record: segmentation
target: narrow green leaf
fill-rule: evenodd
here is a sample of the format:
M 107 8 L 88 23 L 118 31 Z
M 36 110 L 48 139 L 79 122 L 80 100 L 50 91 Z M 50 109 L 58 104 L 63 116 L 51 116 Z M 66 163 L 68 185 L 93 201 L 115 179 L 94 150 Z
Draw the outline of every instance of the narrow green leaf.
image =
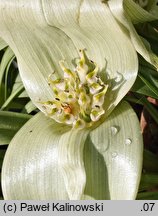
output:
M 158 74 L 156 70 L 152 65 L 145 61 L 141 58 L 139 58 L 139 61 L 140 63 L 138 76 L 135 83 L 134 84 L 132 88 L 132 91 L 149 96 L 153 97 L 154 98 L 158 98 Z
M 154 8 L 157 8 L 156 2 L 155 0 L 153 1 L 154 0 L 147 1 L 151 3 L 147 3 L 145 8 L 141 7 L 141 2 L 140 0 L 140 5 L 135 3 L 133 0 L 132 1 L 130 0 L 124 0 L 124 7 L 128 14 L 132 20 L 133 23 L 136 24 L 142 22 L 152 21 L 158 19 L 158 13 L 155 13 Z M 147 10 L 143 9 L 146 8 L 147 8 Z M 149 4 L 151 5 L 148 5 Z
M 139 99 L 137 98 L 133 95 L 127 95 L 127 97 L 126 95 L 124 99 L 129 102 L 135 103 L 141 105 L 143 105 L 142 101 L 141 103 L 141 98 Z M 143 95 L 142 97 L 144 97 Z
M 1 170 L 4 157 L 6 150 L 7 149 L 0 148 L 0 173 L 1 175 Z
M 158 75 L 157 71 L 154 70 L 144 66 L 145 67 L 141 66 L 140 67 L 140 72 L 139 76 L 140 78 L 144 83 L 154 94 L 158 96 Z
M 152 189 L 154 187 L 158 186 L 158 172 L 157 174 L 153 173 L 145 173 L 143 174 L 142 175 L 140 184 L 140 188 L 139 189 L 143 190 L 148 189 Z
M 157 191 L 155 192 L 144 192 L 138 193 L 137 199 L 140 200 L 158 200 L 158 192 Z
M 135 93 L 134 96 L 135 96 L 135 100 L 134 101 L 132 97 L 133 102 L 140 104 L 142 104 L 153 118 L 157 124 L 158 122 L 158 112 L 156 108 L 155 108 L 153 104 L 152 104 L 147 100 L 145 96 L 137 93 Z M 130 102 L 130 97 L 126 97 L 128 101 L 129 100 Z
M 14 55 L 13 51 L 9 48 L 11 47 L 8 47 L 5 52 L 1 61 L 0 68 L 0 88 L 1 88 L 3 76 L 4 76 L 5 70 L 7 66 L 13 57 Z
M 155 80 L 153 79 L 152 81 L 152 75 L 150 74 L 146 75 L 149 77 L 145 78 L 147 77 L 144 78 L 143 75 L 139 75 L 140 78 L 144 83 L 152 92 L 155 96 L 156 95 L 157 98 L 158 96 L 158 89 L 156 88 L 155 83 L 157 83 L 157 82 L 156 78 Z M 153 80 L 153 84 L 152 82 Z
M 10 79 L 11 80 L 10 76 L 11 78 L 11 74 L 8 72 L 14 72 L 12 68 L 11 70 L 11 65 L 13 60 L 15 57 L 14 55 L 11 60 L 10 58 L 10 61 L 7 66 L 5 72 L 5 76 L 4 87 L 5 85 L 4 94 L 4 102 L 6 100 L 10 92 L 10 90 L 12 86 L 11 85 L 10 87 L 11 83 Z M 9 81 L 10 81 L 9 83 L 8 81 Z
M 20 74 L 18 74 L 13 85 L 12 89 L 11 94 L 15 94 L 13 93 L 16 92 L 16 91 L 19 87 L 23 85 L 23 83 L 21 79 Z M 25 90 L 20 94 L 17 96 L 20 97 L 18 98 L 29 97 L 26 91 Z
M 9 143 L 18 130 L 22 127 L 24 123 L 26 123 L 27 120 L 31 118 L 31 116 L 30 115 L 15 113 L 14 112 L 0 111 L 0 145 L 9 144 Z
M 2 110 L 6 109 L 13 100 L 14 98 L 18 96 L 24 91 L 24 87 L 22 83 L 21 85 L 19 85 L 17 89 L 9 96 L 2 106 L 1 109 Z
M 127 12 L 124 8 L 124 1 L 122 0 L 111 0 L 109 1 L 108 2 L 109 6 L 113 14 L 118 21 L 126 27 L 130 34 L 131 40 L 136 50 L 139 54 L 143 56 L 144 59 L 150 63 L 154 63 L 151 61 L 153 61 L 144 43 L 141 39 L 137 32 L 136 31 L 135 27 L 134 27 L 130 17 Z M 130 4 L 132 4 L 132 1 L 130 1 Z M 125 2 L 127 2 L 126 0 Z
M 145 150 L 144 153 L 143 157 L 144 159 L 143 164 L 143 168 L 144 168 L 146 172 L 157 172 L 158 174 L 158 168 L 157 163 L 158 165 L 158 160 L 157 155 L 156 155 L 149 151 Z
M 142 97 L 141 100 L 146 109 L 150 114 L 153 118 L 158 125 L 158 112 L 156 108 L 144 97 Z
M 157 69 L 158 72 L 158 56 L 152 51 L 150 43 L 144 38 L 142 36 L 141 39 L 145 46 L 149 54 L 151 60 L 151 64 Z
M 5 51 L 1 60 L 0 69 L 0 106 L 4 103 L 5 97 L 5 83 L 3 81 L 5 80 L 4 75 L 5 77 L 5 72 L 7 69 L 8 65 L 10 65 L 10 61 L 11 62 L 14 55 L 11 49 L 8 47 Z
M 152 97 L 153 98 L 154 98 L 158 99 L 158 95 L 153 92 L 152 89 L 153 88 L 149 88 L 145 83 L 146 82 L 143 82 L 141 78 L 138 76 L 137 79 L 132 88 L 131 91 L 141 94 Z M 150 86 L 152 87 L 154 86 Z M 138 100 L 137 98 L 136 100 Z

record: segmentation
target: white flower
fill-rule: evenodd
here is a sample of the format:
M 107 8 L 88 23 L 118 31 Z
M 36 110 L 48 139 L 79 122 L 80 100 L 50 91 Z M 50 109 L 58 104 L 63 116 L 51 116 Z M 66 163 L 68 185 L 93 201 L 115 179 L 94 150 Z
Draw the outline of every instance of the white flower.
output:
M 88 59 L 86 55 L 84 50 L 80 50 L 80 58 L 74 71 L 71 70 L 65 67 L 63 61 L 60 61 L 60 65 L 64 73 L 64 79 L 59 79 L 53 80 L 50 75 L 49 82 L 52 89 L 54 93 L 54 98 L 52 101 L 48 101 L 43 103 L 44 108 L 47 115 L 57 121 L 57 122 L 64 123 L 71 125 L 76 128 L 80 128 L 87 127 L 91 126 L 94 122 L 98 121 L 105 112 L 103 108 L 104 98 L 108 88 L 108 85 L 104 84 L 99 76 L 98 71 L 98 66 L 92 61 Z

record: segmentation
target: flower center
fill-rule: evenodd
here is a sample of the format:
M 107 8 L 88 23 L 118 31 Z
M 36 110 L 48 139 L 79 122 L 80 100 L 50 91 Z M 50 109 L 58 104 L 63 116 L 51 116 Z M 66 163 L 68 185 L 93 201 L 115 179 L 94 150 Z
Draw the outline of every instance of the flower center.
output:
M 72 71 L 64 66 L 64 61 L 60 61 L 59 63 L 64 73 L 64 79 L 59 79 L 53 80 L 51 76 L 49 76 L 49 83 L 55 95 L 55 99 L 51 101 L 44 102 L 43 104 L 45 111 L 47 115 L 55 120 L 60 123 L 65 123 L 72 126 L 76 128 L 90 127 L 94 122 L 98 121 L 105 112 L 103 108 L 105 94 L 106 94 L 108 87 L 101 79 L 98 74 L 98 67 L 93 61 L 89 60 L 86 55 L 84 50 L 80 50 L 80 58 L 74 71 Z

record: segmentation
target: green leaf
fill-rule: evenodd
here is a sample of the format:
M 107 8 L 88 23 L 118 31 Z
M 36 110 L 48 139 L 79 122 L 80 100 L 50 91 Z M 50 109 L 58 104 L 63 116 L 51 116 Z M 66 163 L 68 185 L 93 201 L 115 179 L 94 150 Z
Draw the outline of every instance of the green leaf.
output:
M 142 139 L 137 118 L 135 113 L 127 103 L 122 103 L 114 110 L 109 118 L 97 128 L 92 130 L 88 136 L 89 131 L 73 131 L 68 127 L 64 125 L 56 123 L 52 120 L 46 117 L 41 113 L 37 114 L 29 121 L 25 125 L 16 135 L 11 142 L 9 146 L 4 160 L 2 172 L 2 182 L 3 192 L 5 199 L 60 199 L 79 198 L 78 194 L 83 190 L 85 182 L 83 160 L 84 158 L 84 162 L 86 177 L 86 183 L 84 193 L 81 199 L 134 199 L 137 193 L 142 169 Z
M 3 101 L 2 102 L 3 97 L 2 92 L 3 80 L 5 73 L 6 70 L 8 65 L 10 65 L 10 63 L 14 57 L 14 53 L 13 52 L 10 48 L 9 46 L 4 53 L 4 54 L 1 61 L 0 68 L 0 92 L 1 96 L 0 101 L 0 105 Z
M 26 123 L 27 120 L 31 118 L 31 116 L 30 115 L 15 113 L 14 112 L 0 111 L 0 145 L 9 144 L 9 143 L 18 130 L 22 127 L 24 123 Z
M 155 23 L 158 23 L 158 22 L 155 21 L 153 25 L 153 21 L 152 23 L 145 23 L 144 25 L 140 24 L 136 26 L 137 32 L 142 36 L 141 38 L 143 41 L 150 55 L 150 57 L 152 60 L 153 65 L 157 68 L 158 71 L 158 35 L 157 28 L 158 24 Z M 155 28 L 154 26 L 155 24 Z
M 145 107 L 146 109 L 153 118 L 158 125 L 158 112 L 156 108 L 144 97 L 143 98 L 142 96 L 141 101 Z
M 157 1 L 153 0 L 147 1 L 149 2 L 146 7 L 147 10 L 143 9 L 140 5 L 137 4 L 132 0 L 133 1 L 129 0 L 124 0 L 124 8 L 127 12 L 131 19 L 134 24 L 136 24 L 142 22 L 152 21 L 158 19 L 158 13 L 155 13 L 155 9 L 157 8 L 157 4 L 156 6 Z
M 14 54 L 12 50 L 11 51 L 10 47 L 8 47 L 5 52 L 1 61 L 0 70 L 0 84 L 1 84 L 4 73 L 7 66 L 14 56 Z
M 48 85 L 47 78 L 55 70 L 54 76 L 58 77 L 62 77 L 63 73 L 59 65 L 58 61 L 65 59 L 69 68 L 74 68 L 73 61 L 79 57 L 79 49 L 86 49 L 88 57 L 94 61 L 99 65 L 100 71 L 103 75 L 104 79 L 110 86 L 106 101 L 106 115 L 108 115 L 120 101 L 129 90 L 133 84 L 137 75 L 138 65 L 137 56 L 129 37 L 126 33 L 124 28 L 119 25 L 113 16 L 107 4 L 95 0 L 89 1 L 76 1 L 70 0 L 69 4 L 73 6 L 68 8 L 64 0 L 49 0 L 41 2 L 40 0 L 35 1 L 30 0 L 31 8 L 29 8 L 25 0 L 22 1 L 20 5 L 18 0 L 10 0 L 6 2 L 0 1 L 0 34 L 8 43 L 15 53 L 17 58 L 20 72 L 25 87 L 29 95 L 33 102 L 41 111 L 45 112 L 41 102 L 51 100 L 54 96 L 52 90 Z M 105 74 L 105 68 L 107 64 L 108 74 Z M 10 13 L 10 5 L 15 5 L 12 8 L 12 13 Z M 10 16 L 14 18 L 12 20 Z
M 146 174 L 142 174 L 140 185 L 140 188 L 138 189 L 144 190 L 151 189 L 157 186 L 158 186 L 158 172 L 157 174 L 153 173 L 144 173 Z
M 141 192 L 143 193 L 138 193 L 137 199 L 140 200 L 158 200 L 158 192 Z
M 153 67 L 149 64 L 147 62 L 143 61 L 140 59 L 141 64 L 140 65 L 139 69 L 139 73 L 135 83 L 132 88 L 132 91 L 143 94 L 149 96 L 153 97 L 154 98 L 158 98 L 158 74 L 154 67 Z
M 156 155 L 149 151 L 145 150 L 144 152 L 143 159 L 144 157 L 143 168 L 144 168 L 146 172 L 157 172 L 158 174 L 158 168 L 157 163 L 158 165 L 158 160 L 157 155 Z
M 158 75 L 157 71 L 151 69 L 146 67 L 140 67 L 140 70 L 141 72 L 139 76 L 140 78 L 149 89 L 158 97 Z
M 11 94 L 15 94 L 14 93 L 19 87 L 23 85 L 23 83 L 19 74 L 18 74 L 13 85 L 12 89 Z M 17 97 L 21 98 L 26 97 L 24 98 L 29 97 L 26 91 L 25 90 Z
M 109 6 L 112 12 L 115 17 L 122 25 L 126 27 L 130 35 L 131 39 L 132 42 L 137 52 L 141 55 L 142 55 L 145 60 L 154 65 L 154 62 L 153 57 L 149 51 L 146 47 L 146 43 L 145 45 L 144 42 L 138 34 L 132 22 L 131 18 L 129 14 L 129 10 L 127 10 L 127 6 L 131 7 L 132 4 L 136 4 L 132 1 L 124 0 L 126 1 L 120 0 L 111 0 L 109 1 L 108 2 Z M 136 5 L 136 11 L 136 15 L 141 16 L 139 15 L 144 16 L 143 13 L 147 13 L 144 9 L 142 14 L 142 9 Z M 131 9 L 130 7 L 131 13 L 131 14 L 135 14 L 135 12 L 133 8 Z M 137 17 L 137 18 L 139 23 L 139 18 L 141 17 Z M 124 9 L 124 5 L 125 3 L 126 7 Z M 139 11 L 138 15 L 137 13 Z M 150 16 L 149 13 L 148 15 Z M 138 10 L 137 12 L 137 8 Z
M 22 83 L 21 85 L 19 85 L 15 91 L 9 96 L 2 106 L 1 109 L 2 110 L 6 109 L 15 97 L 19 96 L 24 90 L 24 87 Z
M 157 70 L 158 72 L 158 57 L 152 50 L 150 44 L 145 38 L 141 37 L 141 39 L 143 42 L 150 56 L 151 62 L 151 63 Z
M 141 94 L 155 98 L 156 98 L 158 99 L 157 93 L 156 95 L 144 82 L 143 82 L 139 76 L 138 75 L 137 79 L 132 88 L 131 91 Z
M 0 148 L 0 173 L 1 175 L 1 170 L 4 157 L 6 150 L 6 149 L 1 148 L 2 146 Z
M 152 103 L 151 103 L 147 100 L 145 96 L 137 93 L 134 94 L 135 97 L 133 99 L 133 97 L 131 98 L 130 96 L 125 98 L 128 99 L 126 100 L 140 104 L 144 106 L 151 116 L 155 121 L 158 125 L 158 114 L 157 110 Z

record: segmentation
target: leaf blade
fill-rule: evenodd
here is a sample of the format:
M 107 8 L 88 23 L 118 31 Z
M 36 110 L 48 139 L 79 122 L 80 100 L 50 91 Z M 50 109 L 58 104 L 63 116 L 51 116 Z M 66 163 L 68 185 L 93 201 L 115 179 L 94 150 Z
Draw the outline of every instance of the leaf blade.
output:
M 24 123 L 32 117 L 29 115 L 16 113 L 12 112 L 4 111 L 0 111 L 0 145 L 9 144 L 9 143 L 17 131 L 22 127 Z
M 98 128 L 91 131 L 85 142 L 83 153 L 84 164 L 86 173 L 86 183 L 84 193 L 81 198 L 102 199 L 134 199 L 138 188 L 140 177 L 142 162 L 142 145 L 140 132 L 138 130 L 138 124 L 136 116 L 130 106 L 125 103 L 119 106 L 119 108 L 113 111 L 112 115 Z M 65 136 L 69 141 L 69 128 L 62 125 L 59 125 L 53 121 L 45 117 L 40 113 L 31 119 L 16 136 L 10 145 L 5 158 L 2 173 L 2 180 L 3 192 L 6 199 L 67 199 L 69 198 L 61 169 L 61 163 L 62 155 L 66 154 L 70 155 L 64 151 L 60 154 L 59 142 L 64 143 L 64 138 Z M 129 135 L 135 134 L 132 145 L 125 148 L 124 143 L 125 140 L 117 146 L 114 142 L 108 151 L 109 145 L 104 137 L 108 134 L 110 140 L 111 132 L 109 135 L 109 126 L 119 123 L 122 116 L 121 125 L 124 128 L 119 133 L 123 133 L 123 138 Z M 113 148 L 118 152 L 118 157 L 119 159 L 119 154 L 127 157 L 125 163 L 115 166 L 110 161 Z M 129 118 L 136 122 L 133 127 L 129 125 Z M 124 179 L 125 175 L 127 182 L 123 187 L 121 183 Z M 72 157 L 76 157 L 75 149 L 73 146 Z M 130 176 L 127 177 L 128 172 L 127 165 L 130 171 Z M 19 153 L 18 159 L 16 155 L 17 150 Z M 136 141 L 137 138 L 140 142 L 140 146 L 138 145 L 138 140 Z M 68 135 L 63 136 L 64 133 L 68 133 Z M 23 141 L 21 144 L 21 137 L 23 137 Z M 99 143 L 101 139 L 105 142 Z M 82 150 L 80 157 L 82 161 Z M 122 110 L 125 110 L 124 114 L 122 114 Z M 134 187 L 129 187 L 129 183 Z M 67 163 L 71 161 L 66 159 Z M 128 125 L 128 134 L 126 134 L 127 130 Z M 122 138 L 117 138 L 117 142 L 120 139 Z M 117 187 L 121 184 L 120 188 Z M 71 168 L 71 163 L 69 165 Z
M 130 106 L 125 102 L 124 102 L 118 106 L 105 122 L 93 131 L 91 133 L 91 139 L 94 146 L 98 149 L 100 153 L 103 157 L 107 168 L 108 177 L 109 193 L 110 199 L 115 200 L 122 200 L 135 199 L 137 194 L 138 189 L 141 175 L 142 168 L 143 150 L 143 145 L 142 138 L 138 121 L 136 115 Z

